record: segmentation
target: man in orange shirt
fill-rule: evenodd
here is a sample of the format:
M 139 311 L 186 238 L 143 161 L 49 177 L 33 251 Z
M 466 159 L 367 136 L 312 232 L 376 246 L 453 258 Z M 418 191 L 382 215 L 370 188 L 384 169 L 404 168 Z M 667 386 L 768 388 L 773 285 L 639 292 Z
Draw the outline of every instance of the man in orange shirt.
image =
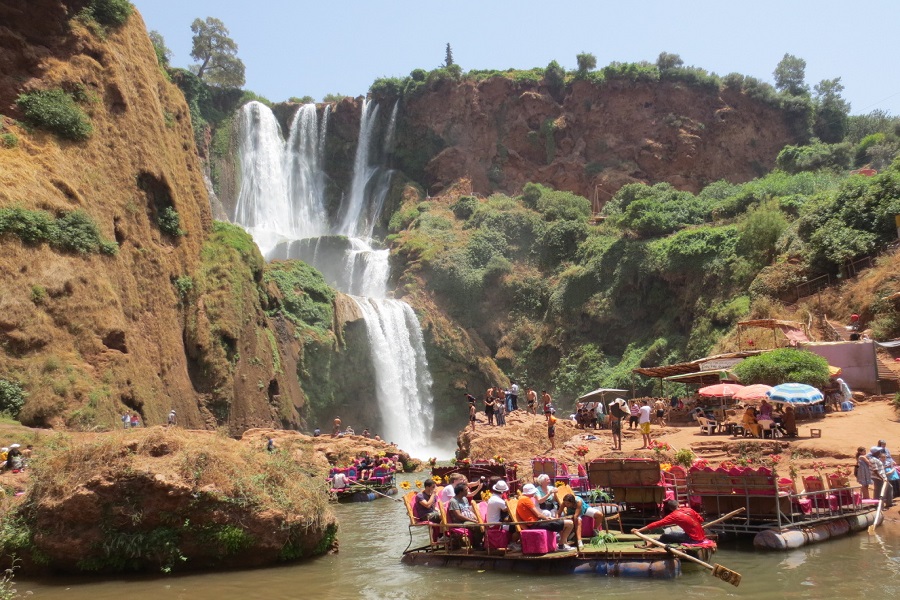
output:
M 518 500 L 515 517 L 517 521 L 530 523 L 524 528 L 533 529 L 542 529 L 561 533 L 558 550 L 564 551 L 575 549 L 567 543 L 569 537 L 573 530 L 574 526 L 572 519 L 551 519 L 545 516 L 535 505 L 534 498 L 537 492 L 536 486 L 532 484 L 526 484 L 523 488 L 522 495 Z

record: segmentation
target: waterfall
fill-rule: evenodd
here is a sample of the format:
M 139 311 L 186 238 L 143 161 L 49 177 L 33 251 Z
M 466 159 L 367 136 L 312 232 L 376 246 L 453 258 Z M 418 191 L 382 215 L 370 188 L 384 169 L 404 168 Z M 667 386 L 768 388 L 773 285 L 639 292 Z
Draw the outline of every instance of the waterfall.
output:
M 286 142 L 271 110 L 254 101 L 240 109 L 241 188 L 233 219 L 249 231 L 268 260 L 299 258 L 315 266 L 332 286 L 352 297 L 363 316 L 370 345 L 378 406 L 384 428 L 383 437 L 412 453 L 428 452 L 434 416 L 431 384 L 421 328 L 411 307 L 404 302 L 388 298 L 389 250 L 372 248 L 372 234 L 390 189 L 392 173 L 384 164 L 392 149 L 398 109 L 395 103 L 380 143 L 377 130 L 378 105 L 366 99 L 362 107 L 359 137 L 350 189 L 334 219 L 329 219 L 324 202 L 325 174 L 323 158 L 330 106 L 326 108 L 319 124 L 315 104 L 303 105 L 293 117 Z

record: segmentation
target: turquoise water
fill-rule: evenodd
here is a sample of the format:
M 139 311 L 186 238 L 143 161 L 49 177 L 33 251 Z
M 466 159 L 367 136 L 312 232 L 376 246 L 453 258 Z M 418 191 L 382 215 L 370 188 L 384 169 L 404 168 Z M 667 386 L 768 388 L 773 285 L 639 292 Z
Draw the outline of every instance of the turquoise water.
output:
M 256 570 L 105 580 L 79 578 L 30 580 L 20 578 L 16 585 L 20 593 L 31 592 L 34 599 L 115 600 L 270 600 L 302 598 L 430 599 L 460 593 L 466 597 L 563 599 L 607 597 L 626 597 L 632 600 L 677 594 L 679 598 L 860 598 L 892 598 L 900 586 L 900 542 L 887 533 L 869 536 L 865 532 L 785 553 L 758 552 L 747 546 L 722 548 L 712 560 L 744 575 L 740 587 L 735 588 L 710 576 L 706 570 L 690 570 L 677 580 L 661 581 L 590 576 L 536 576 L 402 565 L 399 559 L 409 540 L 406 513 L 401 503 L 383 499 L 373 502 L 334 506 L 340 522 L 340 550 L 337 554 L 294 565 Z

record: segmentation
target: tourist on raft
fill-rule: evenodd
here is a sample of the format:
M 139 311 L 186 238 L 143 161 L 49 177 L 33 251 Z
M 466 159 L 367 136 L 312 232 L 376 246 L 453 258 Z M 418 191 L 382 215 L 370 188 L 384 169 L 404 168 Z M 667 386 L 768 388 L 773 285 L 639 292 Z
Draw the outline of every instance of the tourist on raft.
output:
M 615 514 L 619 512 L 619 506 L 615 504 L 602 504 L 598 506 L 591 506 L 582 498 L 570 493 L 565 495 L 562 508 L 566 517 L 571 517 L 573 521 L 577 544 L 578 549 L 583 549 L 581 520 L 583 516 L 591 517 L 595 522 L 602 521 L 603 515 L 607 516 Z
M 559 507 L 556 498 L 556 488 L 552 483 L 548 474 L 541 474 L 536 478 L 537 493 L 535 496 L 535 501 L 538 506 L 544 513 L 548 517 L 557 517 Z
M 575 549 L 564 542 L 568 539 L 573 530 L 574 525 L 572 519 L 552 519 L 545 517 L 535 504 L 534 498 L 538 490 L 533 484 L 526 484 L 523 489 L 516 508 L 516 520 L 523 523 L 529 523 L 522 528 L 535 529 L 542 529 L 561 533 L 558 550 L 572 550 Z
M 676 526 L 680 528 L 680 532 L 676 531 L 664 533 L 659 538 L 660 542 L 666 544 L 676 543 L 681 544 L 693 544 L 700 543 L 707 539 L 705 531 L 702 526 L 703 518 L 695 511 L 688 507 L 681 507 L 676 500 L 669 500 L 665 502 L 663 511 L 664 517 L 632 532 L 643 533 L 650 530 L 671 526 Z
M 482 490 L 484 483 L 483 476 L 479 482 L 469 483 L 466 477 L 459 473 L 451 473 L 448 477 L 448 485 L 444 487 L 440 494 L 439 501 L 447 503 L 454 497 L 456 484 L 464 483 L 469 489 L 468 499 L 471 499 Z
M 415 497 L 415 502 L 413 506 L 413 511 L 415 518 L 419 521 L 425 522 L 440 523 L 441 519 L 436 503 L 438 496 L 436 492 L 436 481 L 427 478 L 424 483 L 423 491 L 417 493 Z
M 447 505 L 447 514 L 449 523 L 462 525 L 473 524 L 478 524 L 470 502 L 468 496 L 468 486 L 464 483 L 458 483 L 454 488 L 454 496 Z M 479 549 L 483 549 L 482 543 L 484 534 L 481 527 L 467 527 L 468 534 L 474 548 Z

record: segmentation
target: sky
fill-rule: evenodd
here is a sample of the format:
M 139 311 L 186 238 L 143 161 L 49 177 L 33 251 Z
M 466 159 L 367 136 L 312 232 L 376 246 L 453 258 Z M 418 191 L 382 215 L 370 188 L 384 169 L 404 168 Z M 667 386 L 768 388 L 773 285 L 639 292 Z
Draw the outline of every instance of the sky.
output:
M 160 32 L 173 53 L 171 65 L 185 68 L 192 62 L 190 23 L 196 18 L 215 17 L 223 21 L 238 46 L 238 55 L 246 65 L 246 88 L 275 102 L 308 95 L 319 101 L 327 94 L 365 95 L 373 80 L 383 76 L 406 76 L 413 68 L 433 69 L 443 64 L 446 44 L 451 43 L 454 60 L 464 70 L 544 67 L 553 59 L 567 69 L 575 69 L 577 53 L 588 52 L 596 55 L 599 68 L 612 62 L 655 61 L 661 51 L 679 54 L 685 63 L 722 75 L 736 72 L 773 83 L 772 71 L 787 52 L 807 61 L 806 80 L 810 87 L 821 80 L 841 77 L 844 98 L 851 103 L 851 114 L 865 114 L 877 108 L 900 116 L 900 39 L 894 28 L 900 20 L 900 1 L 877 0 L 861 3 L 832 0 L 756 0 L 749 2 L 690 0 L 611 2 L 604 0 L 543 0 L 371 1 L 314 2 L 295 0 L 133 0 L 149 29 Z

